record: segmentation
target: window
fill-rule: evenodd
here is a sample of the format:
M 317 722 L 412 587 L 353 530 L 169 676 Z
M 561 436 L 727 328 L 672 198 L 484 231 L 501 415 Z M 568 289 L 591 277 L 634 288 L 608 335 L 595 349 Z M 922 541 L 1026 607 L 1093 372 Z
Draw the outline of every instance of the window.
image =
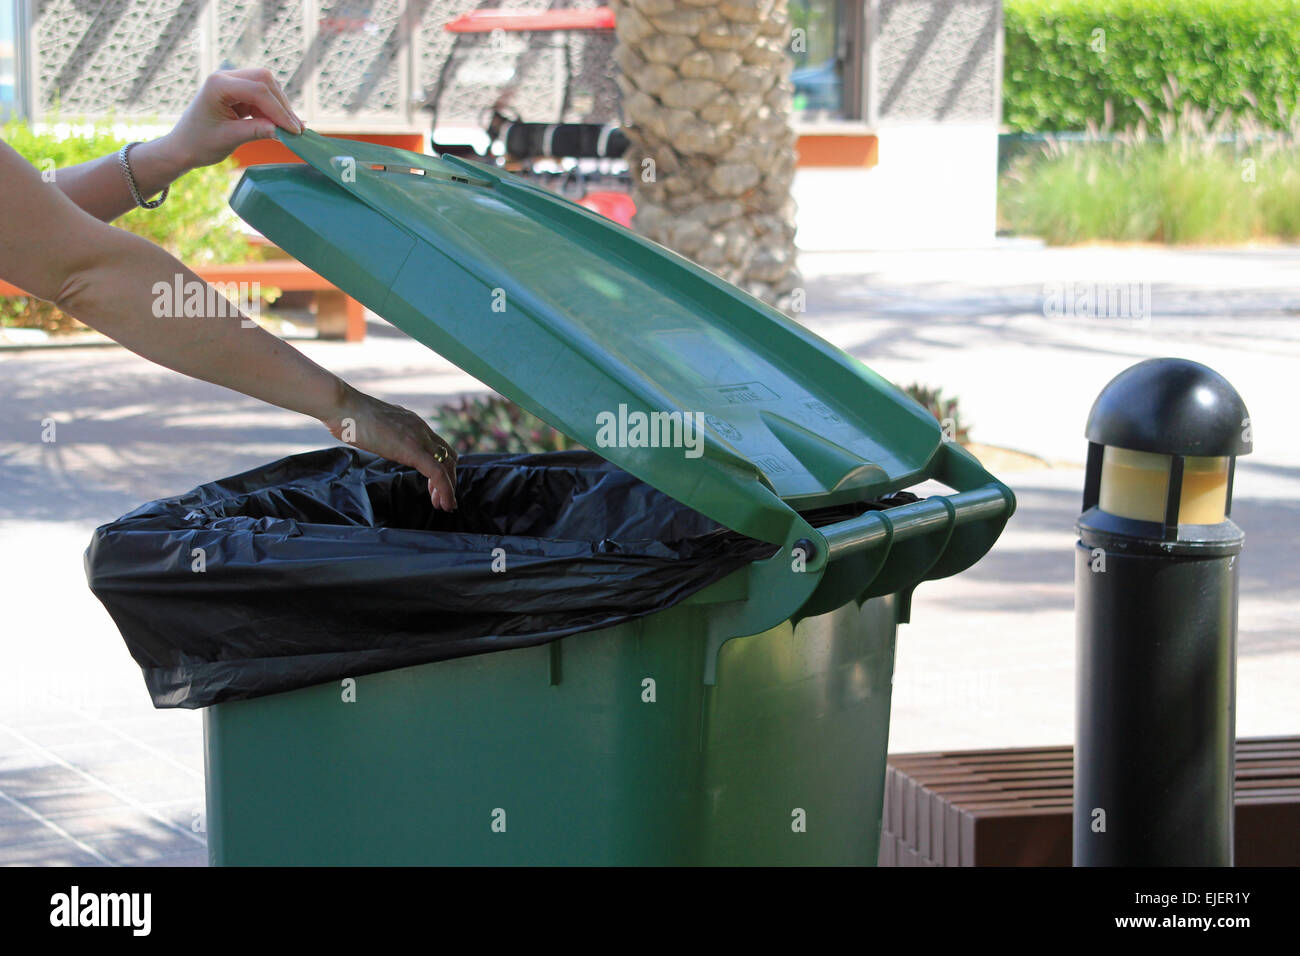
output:
M 851 62 L 850 52 L 856 45 L 851 43 L 847 20 L 846 0 L 789 0 L 792 28 L 791 49 L 794 62 L 791 79 L 794 85 L 794 110 L 801 120 L 842 119 L 852 117 L 855 104 L 851 93 L 856 64 Z
M 12 116 L 15 108 L 16 78 L 14 15 L 14 0 L 0 0 L 0 120 L 7 120 Z

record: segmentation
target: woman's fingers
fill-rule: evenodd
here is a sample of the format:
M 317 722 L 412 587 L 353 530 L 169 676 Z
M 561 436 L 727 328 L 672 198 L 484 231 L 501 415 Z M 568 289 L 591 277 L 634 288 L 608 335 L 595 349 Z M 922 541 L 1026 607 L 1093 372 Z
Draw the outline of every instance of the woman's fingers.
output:
M 436 507 L 449 511 L 455 510 L 457 504 L 455 495 L 457 454 L 450 444 L 435 433 L 424 419 L 409 410 L 397 407 L 415 447 L 412 453 L 413 461 L 406 462 L 415 467 L 427 478 L 431 500 Z
M 224 71 L 224 74 L 264 84 L 281 104 L 286 112 L 296 120 L 299 127 L 304 127 L 305 125 L 293 110 L 287 95 L 270 70 L 262 67 L 244 68 Z
M 439 463 L 446 486 L 445 493 L 441 484 L 437 488 L 440 498 L 448 510 L 454 510 L 458 507 L 455 493 L 456 485 L 456 470 L 458 457 L 454 449 L 439 436 L 431 432 L 429 434 L 434 443 L 433 456 Z
M 457 506 L 455 490 L 457 454 L 450 444 L 436 434 L 425 419 L 408 409 L 379 400 L 340 382 L 340 396 L 334 413 L 321 418 L 333 435 L 356 446 L 414 468 L 426 477 L 431 501 L 439 510 L 454 511 Z
M 438 453 L 424 448 L 412 464 L 427 478 L 431 499 L 434 505 L 442 510 L 451 511 L 456 510 L 455 486 L 454 453 L 446 454 L 450 450 L 443 447 Z
M 276 125 L 295 133 L 301 132 L 301 126 L 285 103 L 281 102 L 266 83 L 228 73 L 212 75 L 209 81 L 214 85 L 219 105 L 225 109 L 233 119 L 241 116 L 240 107 L 250 107 L 254 113 L 271 121 Z

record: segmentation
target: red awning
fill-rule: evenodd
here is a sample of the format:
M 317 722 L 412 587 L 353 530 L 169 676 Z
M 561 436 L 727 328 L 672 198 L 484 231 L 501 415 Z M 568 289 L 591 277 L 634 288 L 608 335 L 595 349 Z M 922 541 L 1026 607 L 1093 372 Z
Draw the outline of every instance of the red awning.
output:
M 463 14 L 445 25 L 445 31 L 456 33 L 487 33 L 498 29 L 510 32 L 570 30 L 613 30 L 615 23 L 614 11 L 607 6 L 587 9 L 558 9 L 531 13 L 497 9 L 480 9 Z

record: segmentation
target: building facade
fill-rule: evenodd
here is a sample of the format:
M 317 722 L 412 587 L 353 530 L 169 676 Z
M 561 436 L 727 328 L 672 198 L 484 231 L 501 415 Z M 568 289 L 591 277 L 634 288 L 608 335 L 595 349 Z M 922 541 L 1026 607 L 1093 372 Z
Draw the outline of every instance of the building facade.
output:
M 446 27 L 457 17 L 485 6 L 478 0 L 16 0 L 0 0 L 0 11 L 12 24 L 12 110 L 36 121 L 104 116 L 167 123 L 185 107 L 205 75 L 219 68 L 259 65 L 272 69 L 308 125 L 325 132 L 419 137 L 437 142 L 485 140 L 484 122 L 494 103 L 525 120 L 617 122 L 619 110 L 611 31 L 451 33 Z M 994 238 L 1002 31 L 1000 0 L 790 0 L 800 162 L 792 190 L 799 205 L 798 242 L 806 251 L 980 245 Z M 520 11 L 598 7 L 596 0 L 494 0 L 492 7 Z

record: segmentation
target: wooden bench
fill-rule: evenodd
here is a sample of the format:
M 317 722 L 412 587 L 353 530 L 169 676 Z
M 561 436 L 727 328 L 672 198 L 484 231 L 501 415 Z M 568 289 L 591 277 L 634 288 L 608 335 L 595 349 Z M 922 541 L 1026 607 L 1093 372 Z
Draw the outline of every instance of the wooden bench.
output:
M 259 283 L 262 288 L 276 287 L 284 291 L 310 291 L 315 293 L 317 334 L 319 338 L 358 342 L 365 339 L 364 308 L 360 303 L 337 288 L 326 279 L 295 260 L 284 258 L 264 261 L 225 265 L 203 265 L 193 270 L 208 283 L 219 284 Z M 27 292 L 0 279 L 0 296 L 27 296 Z
M 888 759 L 879 866 L 1071 866 L 1072 858 L 1073 747 L 1042 748 L 891 755 Z M 1236 743 L 1235 863 L 1241 866 L 1300 866 L 1300 738 L 1244 738 Z

